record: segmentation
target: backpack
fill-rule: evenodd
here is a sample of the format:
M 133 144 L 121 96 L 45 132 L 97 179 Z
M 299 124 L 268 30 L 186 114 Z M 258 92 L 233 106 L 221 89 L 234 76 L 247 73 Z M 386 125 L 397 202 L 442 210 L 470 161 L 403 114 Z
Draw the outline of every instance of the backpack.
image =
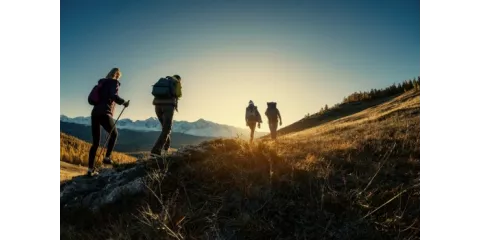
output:
M 277 117 L 277 113 L 276 102 L 267 102 L 267 107 L 266 114 L 269 120 L 275 120 Z
M 152 87 L 152 95 L 157 98 L 162 99 L 181 98 L 182 94 L 181 88 L 181 82 L 176 79 L 172 77 L 161 77 Z
M 257 116 L 256 109 L 258 108 L 254 107 L 250 108 L 251 107 L 247 108 L 246 113 L 247 111 L 246 116 L 246 118 L 250 121 L 257 121 Z
M 102 85 L 102 83 L 98 83 L 98 84 L 94 86 L 89 94 L 88 98 L 88 102 L 89 104 L 94 106 L 98 104 L 99 104 L 100 100 L 100 93 Z

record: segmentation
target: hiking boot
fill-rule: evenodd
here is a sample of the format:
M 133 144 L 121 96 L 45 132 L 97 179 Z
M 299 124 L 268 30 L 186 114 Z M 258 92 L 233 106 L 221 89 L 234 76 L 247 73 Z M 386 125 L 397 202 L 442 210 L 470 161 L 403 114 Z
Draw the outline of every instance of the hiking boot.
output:
M 98 175 L 98 172 L 94 169 L 89 168 L 87 172 L 87 176 L 89 176 L 89 177 Z
M 113 163 L 110 157 L 105 157 L 102 162 L 104 163 L 102 164 L 113 164 Z

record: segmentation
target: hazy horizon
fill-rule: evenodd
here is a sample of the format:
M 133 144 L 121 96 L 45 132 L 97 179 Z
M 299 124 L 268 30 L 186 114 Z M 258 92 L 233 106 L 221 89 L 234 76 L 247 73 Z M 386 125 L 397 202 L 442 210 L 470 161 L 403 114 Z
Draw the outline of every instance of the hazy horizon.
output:
M 112 67 L 120 67 L 122 74 L 119 96 L 131 101 L 130 107 L 126 109 L 121 119 L 144 120 L 155 115 L 152 103 L 151 85 L 162 76 L 178 74 L 182 77 L 183 95 L 174 119 L 178 121 L 195 121 L 201 118 L 218 123 L 245 128 L 244 112 L 249 100 L 253 100 L 258 107 L 264 121 L 267 101 L 277 101 L 285 126 L 302 118 L 305 114 L 317 112 L 323 106 L 338 103 L 346 96 L 356 91 L 367 91 L 373 88 L 383 88 L 395 82 L 400 82 L 420 75 L 420 10 L 419 1 L 261 1 L 153 1 L 69 1 L 61 0 L 61 48 L 60 113 L 70 117 L 90 116 L 91 107 L 87 102 L 88 93 L 100 78 L 104 77 Z M 122 106 L 116 106 L 115 118 L 121 110 Z
M 218 124 L 227 125 L 244 129 L 249 129 L 246 125 L 245 127 L 239 126 L 235 126 L 228 124 L 222 123 L 218 123 L 208 119 L 202 118 L 201 118 L 191 121 L 175 119 L 173 120 L 179 122 L 181 121 L 190 122 L 190 123 L 198 121 L 204 119 L 202 120 L 213 122 Z M 143 119 L 134 119 L 127 117 L 123 117 L 123 115 L 122 115 L 119 120 L 128 119 L 129 119 L 135 122 L 136 121 L 141 121 L 149 119 L 147 118 Z M 64 115 L 65 116 L 72 119 L 78 117 L 88 118 L 92 116 L 88 115 L 78 116 L 71 116 L 63 114 L 60 114 L 60 116 Z M 262 126 L 262 128 L 255 130 L 258 132 L 267 132 L 269 131 L 268 127 L 263 128 Z M 150 118 L 158 119 L 157 116 L 151 116 Z M 114 117 L 118 117 L 118 114 L 117 111 Z

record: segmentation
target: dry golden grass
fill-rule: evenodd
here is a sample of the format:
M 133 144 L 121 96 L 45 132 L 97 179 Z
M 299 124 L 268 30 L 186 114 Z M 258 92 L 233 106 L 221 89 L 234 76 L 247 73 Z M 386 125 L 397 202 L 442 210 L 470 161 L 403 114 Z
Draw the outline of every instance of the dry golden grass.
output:
M 60 181 L 61 183 L 67 180 L 69 180 L 73 178 L 74 177 L 85 174 L 87 170 L 87 168 L 81 166 L 75 165 L 60 161 Z
M 156 162 L 150 162 L 150 172 L 146 183 L 150 190 L 149 194 L 107 207 L 97 213 L 61 212 L 61 237 L 67 239 L 275 239 L 419 239 L 420 223 L 420 193 L 419 189 L 420 167 L 420 111 L 419 92 L 412 91 L 377 107 L 310 129 L 281 137 L 278 142 L 262 140 L 251 145 L 244 141 L 235 139 L 221 139 L 202 143 L 199 149 L 185 150 L 184 155 L 168 158 L 167 168 L 158 168 Z
M 336 120 L 314 128 L 280 137 L 279 144 L 280 151 L 289 150 L 283 153 L 289 155 L 297 155 L 303 153 L 312 153 L 324 155 L 328 155 L 334 152 L 350 150 L 362 150 L 358 148 L 372 147 L 377 148 L 386 146 L 382 141 L 405 140 L 411 140 L 403 143 L 400 147 L 407 151 L 411 151 L 419 153 L 420 143 L 420 92 L 412 91 L 396 98 L 391 101 L 355 114 Z
M 91 144 L 74 137 L 61 132 L 60 135 L 60 161 L 70 163 L 75 165 L 88 166 L 88 156 Z M 119 153 L 114 151 L 111 156 L 113 160 L 117 163 L 121 164 L 126 163 L 130 163 L 136 161 L 136 158 L 125 154 Z M 102 158 L 99 157 L 102 147 L 102 146 L 97 149 L 96 163 L 101 162 Z M 102 152 L 105 154 L 106 149 Z

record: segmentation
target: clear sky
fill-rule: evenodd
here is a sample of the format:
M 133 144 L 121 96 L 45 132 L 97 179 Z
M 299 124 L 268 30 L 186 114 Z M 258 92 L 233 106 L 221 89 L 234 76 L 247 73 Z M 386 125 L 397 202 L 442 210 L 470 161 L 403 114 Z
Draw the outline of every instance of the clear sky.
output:
M 273 1 L 247 0 L 189 0 L 153 1 L 61 0 L 60 42 L 61 80 L 61 113 L 71 117 L 80 116 L 89 116 L 91 108 L 87 101 L 88 93 L 100 78 L 104 77 L 112 67 L 119 67 L 122 72 L 120 96 L 132 102 L 121 118 L 140 120 L 155 116 L 150 86 L 163 76 L 177 74 L 182 77 L 183 93 L 175 119 L 193 121 L 202 118 L 219 123 L 245 127 L 244 119 L 245 109 L 249 100 L 253 100 L 265 119 L 266 101 L 276 101 L 286 125 L 298 120 L 308 113 L 317 112 L 324 104 L 332 105 L 341 101 L 343 97 L 353 92 L 379 88 L 420 75 L 420 11 L 419 0 L 363 1 L 328 0 L 296 1 L 277 0 Z

